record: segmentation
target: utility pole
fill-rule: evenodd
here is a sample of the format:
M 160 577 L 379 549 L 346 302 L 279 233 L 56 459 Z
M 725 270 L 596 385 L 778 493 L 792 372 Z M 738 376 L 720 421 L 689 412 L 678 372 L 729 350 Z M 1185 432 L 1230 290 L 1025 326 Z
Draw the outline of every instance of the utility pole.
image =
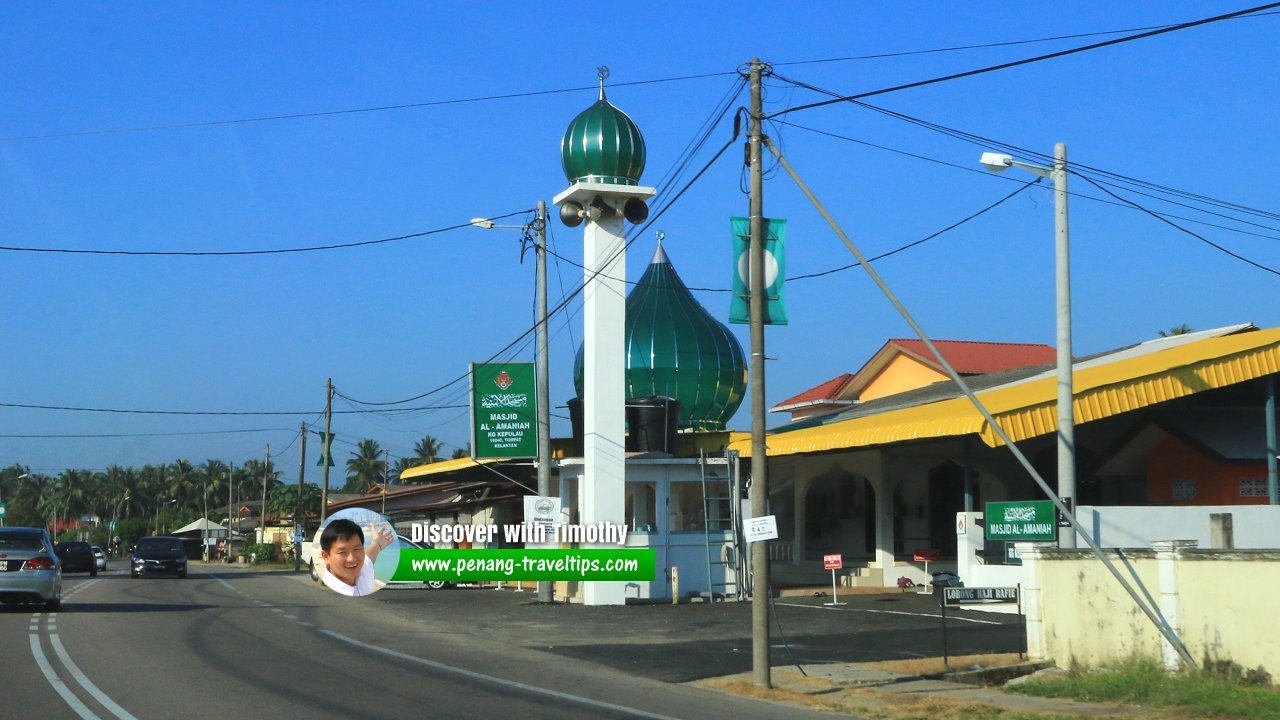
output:
M 1069 252 L 1069 239 L 1066 143 L 1056 143 L 1052 174 L 1055 196 L 1055 242 L 1057 365 L 1058 444 L 1057 448 L 1058 472 L 1058 493 L 1064 504 L 1074 513 L 1076 508 L 1076 481 L 1073 398 L 1072 331 Z M 1069 525 L 1059 529 L 1059 547 L 1073 548 L 1077 546 L 1075 529 Z
M 386 496 L 389 479 L 389 452 L 385 447 L 383 450 L 384 460 L 384 468 L 382 488 L 382 509 L 381 513 L 385 518 L 386 510 Z
M 262 500 L 262 504 L 260 509 L 259 530 L 259 543 L 264 545 L 267 541 L 266 536 L 267 502 L 267 491 L 268 481 L 270 474 L 270 445 L 267 443 L 263 471 Z
M 233 518 L 233 514 L 234 500 L 233 495 L 234 479 L 234 462 L 228 464 L 228 499 L 227 536 L 225 550 L 227 559 L 231 557 L 232 541 L 234 531 Z
M 751 355 L 749 369 L 752 416 L 752 445 L 750 501 L 753 518 L 767 515 L 768 490 L 765 433 L 765 346 L 764 323 L 765 302 L 764 261 L 765 226 L 763 214 L 762 129 L 762 76 L 765 66 L 757 57 L 750 63 L 750 119 L 748 142 L 750 182 L 749 219 L 750 234 L 749 263 L 749 317 Z M 757 686 L 771 688 L 770 651 L 768 613 L 770 586 L 767 541 L 757 541 L 751 544 L 753 681 Z
M 306 463 L 306 449 L 307 433 L 305 421 L 300 424 L 300 460 L 295 517 L 295 534 L 305 534 L 305 511 L 303 499 L 304 482 Z M 294 571 L 299 572 L 301 568 L 301 543 L 295 541 L 295 564 Z
M 551 493 L 551 463 L 550 430 L 548 323 L 546 256 L 546 202 L 540 199 L 537 204 L 537 216 L 535 221 L 536 243 L 536 297 L 537 315 L 536 350 L 537 440 L 538 453 L 537 462 L 537 488 L 539 496 L 548 497 Z M 537 587 L 538 603 L 549 603 L 553 601 L 553 587 L 550 581 L 540 580 Z
M 331 460 L 330 455 L 330 442 L 332 411 L 332 402 L 334 394 L 332 379 L 328 378 L 326 388 L 325 423 L 324 435 L 322 439 L 322 492 L 320 514 L 320 523 L 323 524 L 327 516 L 327 501 L 329 489 L 329 468 Z

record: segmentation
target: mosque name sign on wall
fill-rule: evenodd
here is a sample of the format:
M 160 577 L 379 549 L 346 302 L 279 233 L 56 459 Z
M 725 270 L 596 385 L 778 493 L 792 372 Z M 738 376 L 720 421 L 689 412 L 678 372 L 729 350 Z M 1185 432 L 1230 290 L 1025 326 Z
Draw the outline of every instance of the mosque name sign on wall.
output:
M 471 363 L 471 437 L 472 457 L 477 459 L 496 458 L 532 458 L 537 456 L 536 387 L 534 363 Z

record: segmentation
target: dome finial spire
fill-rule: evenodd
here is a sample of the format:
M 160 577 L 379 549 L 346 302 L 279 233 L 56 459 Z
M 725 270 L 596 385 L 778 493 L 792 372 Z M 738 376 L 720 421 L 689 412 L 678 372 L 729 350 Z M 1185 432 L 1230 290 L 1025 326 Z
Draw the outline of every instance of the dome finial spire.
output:
M 610 76 L 610 69 L 606 66 L 598 66 L 597 71 L 600 89 L 599 90 L 599 100 L 606 100 L 605 89 L 605 80 Z

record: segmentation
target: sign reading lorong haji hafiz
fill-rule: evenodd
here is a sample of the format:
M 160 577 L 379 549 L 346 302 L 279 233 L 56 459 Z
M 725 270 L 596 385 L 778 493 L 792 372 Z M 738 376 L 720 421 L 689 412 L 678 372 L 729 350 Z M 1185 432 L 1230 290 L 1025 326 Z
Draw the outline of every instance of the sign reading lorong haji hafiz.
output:
M 531 458 L 537 456 L 536 393 L 534 364 L 530 363 L 471 363 L 472 458 Z

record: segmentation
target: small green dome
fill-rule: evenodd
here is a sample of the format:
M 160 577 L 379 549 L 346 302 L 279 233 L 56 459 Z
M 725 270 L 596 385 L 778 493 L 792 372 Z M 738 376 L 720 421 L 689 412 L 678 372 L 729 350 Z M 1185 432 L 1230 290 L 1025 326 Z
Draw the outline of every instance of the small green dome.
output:
M 742 348 L 735 336 L 700 304 L 677 274 L 660 244 L 650 265 L 627 297 L 625 322 L 626 376 L 626 398 L 666 396 L 680 401 L 679 427 L 701 430 L 722 430 L 742 403 L 746 387 L 747 371 Z M 580 345 L 575 362 L 574 382 L 579 398 L 584 392 L 584 349 Z
M 637 185 L 645 167 L 646 153 L 644 140 L 636 124 L 622 111 L 610 104 L 605 98 L 602 85 L 599 101 L 580 113 L 569 125 L 562 139 L 561 150 L 562 166 L 569 183 L 586 182 Z

